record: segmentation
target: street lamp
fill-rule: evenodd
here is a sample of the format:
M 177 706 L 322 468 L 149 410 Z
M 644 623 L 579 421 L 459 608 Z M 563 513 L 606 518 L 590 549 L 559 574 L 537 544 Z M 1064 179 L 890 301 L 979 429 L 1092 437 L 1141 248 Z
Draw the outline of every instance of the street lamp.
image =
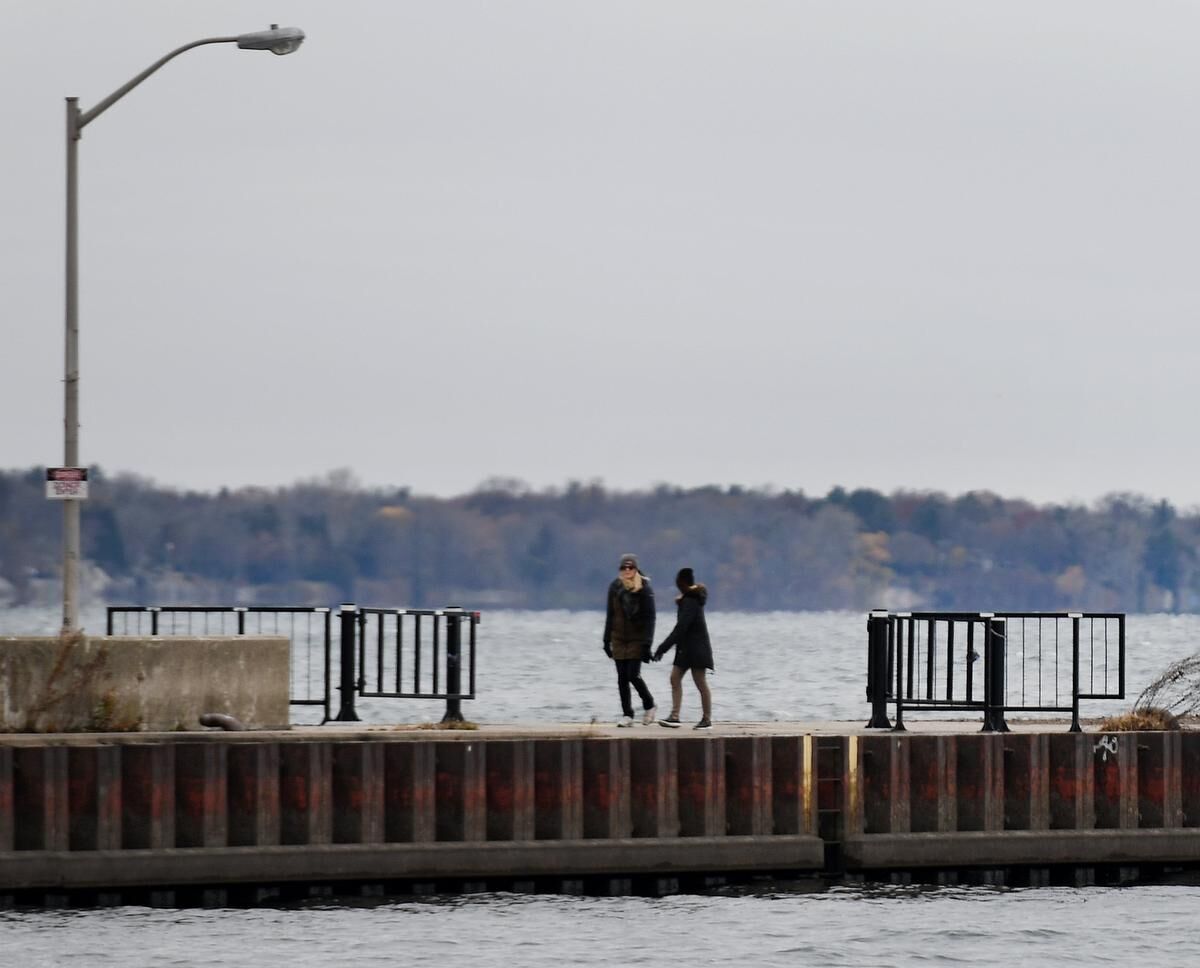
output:
M 268 50 L 281 56 L 298 50 L 305 36 L 301 29 L 272 25 L 269 30 L 232 36 L 202 39 L 184 45 L 167 54 L 87 111 L 80 111 L 77 97 L 66 97 L 66 198 L 65 373 L 64 462 L 67 468 L 79 467 L 79 432 L 78 409 L 79 370 L 78 357 L 78 320 L 77 145 L 84 127 L 176 56 L 198 46 L 222 43 L 236 43 L 240 49 Z M 78 630 L 78 592 L 80 549 L 80 510 L 78 497 L 64 500 L 63 565 L 63 635 Z

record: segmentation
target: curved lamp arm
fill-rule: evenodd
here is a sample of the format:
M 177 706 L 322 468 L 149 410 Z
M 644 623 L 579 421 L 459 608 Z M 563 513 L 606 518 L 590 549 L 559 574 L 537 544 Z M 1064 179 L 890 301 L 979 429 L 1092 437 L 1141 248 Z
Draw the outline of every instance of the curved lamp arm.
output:
M 201 45 L 237 42 L 238 36 L 201 39 L 185 44 L 164 56 L 101 101 L 91 109 L 79 115 L 75 130 L 79 131 L 113 104 L 136 87 L 171 60 L 186 51 Z
M 303 30 L 290 27 L 281 28 L 273 23 L 269 30 L 233 36 L 201 39 L 186 44 L 167 54 L 119 88 L 88 111 L 79 113 L 75 119 L 73 137 L 77 139 L 82 128 L 175 57 L 193 48 L 204 45 L 223 43 L 237 43 L 240 48 L 269 50 L 278 55 L 288 54 L 298 49 L 305 37 Z

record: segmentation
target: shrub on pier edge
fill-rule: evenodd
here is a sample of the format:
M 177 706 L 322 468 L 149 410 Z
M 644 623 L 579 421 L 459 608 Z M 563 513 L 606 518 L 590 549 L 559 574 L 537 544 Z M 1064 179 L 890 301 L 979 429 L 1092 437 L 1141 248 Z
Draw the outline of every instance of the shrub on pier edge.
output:
M 1179 718 L 1167 710 L 1156 707 L 1146 707 L 1105 719 L 1098 728 L 1103 732 L 1148 731 L 1177 731 L 1183 728 Z

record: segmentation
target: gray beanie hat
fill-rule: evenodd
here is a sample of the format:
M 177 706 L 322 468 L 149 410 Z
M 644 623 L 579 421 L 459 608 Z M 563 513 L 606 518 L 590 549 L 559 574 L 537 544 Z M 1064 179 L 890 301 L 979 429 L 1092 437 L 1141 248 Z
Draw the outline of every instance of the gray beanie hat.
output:
M 630 564 L 637 570 L 640 572 L 640 567 L 637 556 L 631 553 L 628 553 L 621 556 L 619 563 L 619 569 L 623 566 Z

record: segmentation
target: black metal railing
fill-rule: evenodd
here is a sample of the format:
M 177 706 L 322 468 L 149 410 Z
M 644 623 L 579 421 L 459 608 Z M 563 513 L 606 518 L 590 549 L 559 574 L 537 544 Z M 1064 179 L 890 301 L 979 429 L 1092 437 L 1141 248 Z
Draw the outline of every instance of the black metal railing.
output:
M 460 700 L 475 698 L 477 629 L 481 613 L 451 606 L 441 610 L 369 608 L 360 609 L 357 618 L 358 667 L 359 671 L 358 694 L 364 697 L 419 699 L 439 698 L 447 701 L 446 721 L 461 721 Z M 467 674 L 467 689 L 462 688 L 464 662 Z M 468 630 L 465 644 L 463 638 L 463 626 Z
M 331 682 L 332 644 L 331 609 L 327 607 L 292 606 L 208 606 L 170 605 L 166 606 L 111 606 L 107 607 L 106 626 L 108 635 L 281 635 L 290 639 L 289 701 L 292 706 L 320 706 L 323 710 L 323 723 L 331 717 Z
M 983 712 L 983 730 L 1007 731 L 1006 712 L 1070 712 L 1072 731 L 1079 731 L 1079 704 L 1081 700 L 1125 698 L 1125 615 L 1121 613 L 1050 612 L 928 612 L 894 613 L 876 611 L 868 617 L 868 658 L 867 695 L 873 709 L 868 728 L 891 728 L 887 715 L 888 702 L 895 704 L 897 730 L 902 730 L 905 709 L 928 709 Z
M 323 721 L 359 722 L 355 697 L 446 700 L 443 722 L 462 722 L 461 700 L 475 698 L 477 629 L 481 613 L 451 606 L 444 609 L 364 608 L 345 602 L 337 611 L 339 641 L 335 663 L 331 608 L 299 606 L 108 606 L 107 615 L 108 635 L 287 635 L 291 642 L 290 675 L 290 704 L 323 707 Z M 332 713 L 335 667 L 340 708 Z M 467 689 L 463 689 L 463 666 L 466 665 Z M 464 644 L 463 625 L 468 629 Z

